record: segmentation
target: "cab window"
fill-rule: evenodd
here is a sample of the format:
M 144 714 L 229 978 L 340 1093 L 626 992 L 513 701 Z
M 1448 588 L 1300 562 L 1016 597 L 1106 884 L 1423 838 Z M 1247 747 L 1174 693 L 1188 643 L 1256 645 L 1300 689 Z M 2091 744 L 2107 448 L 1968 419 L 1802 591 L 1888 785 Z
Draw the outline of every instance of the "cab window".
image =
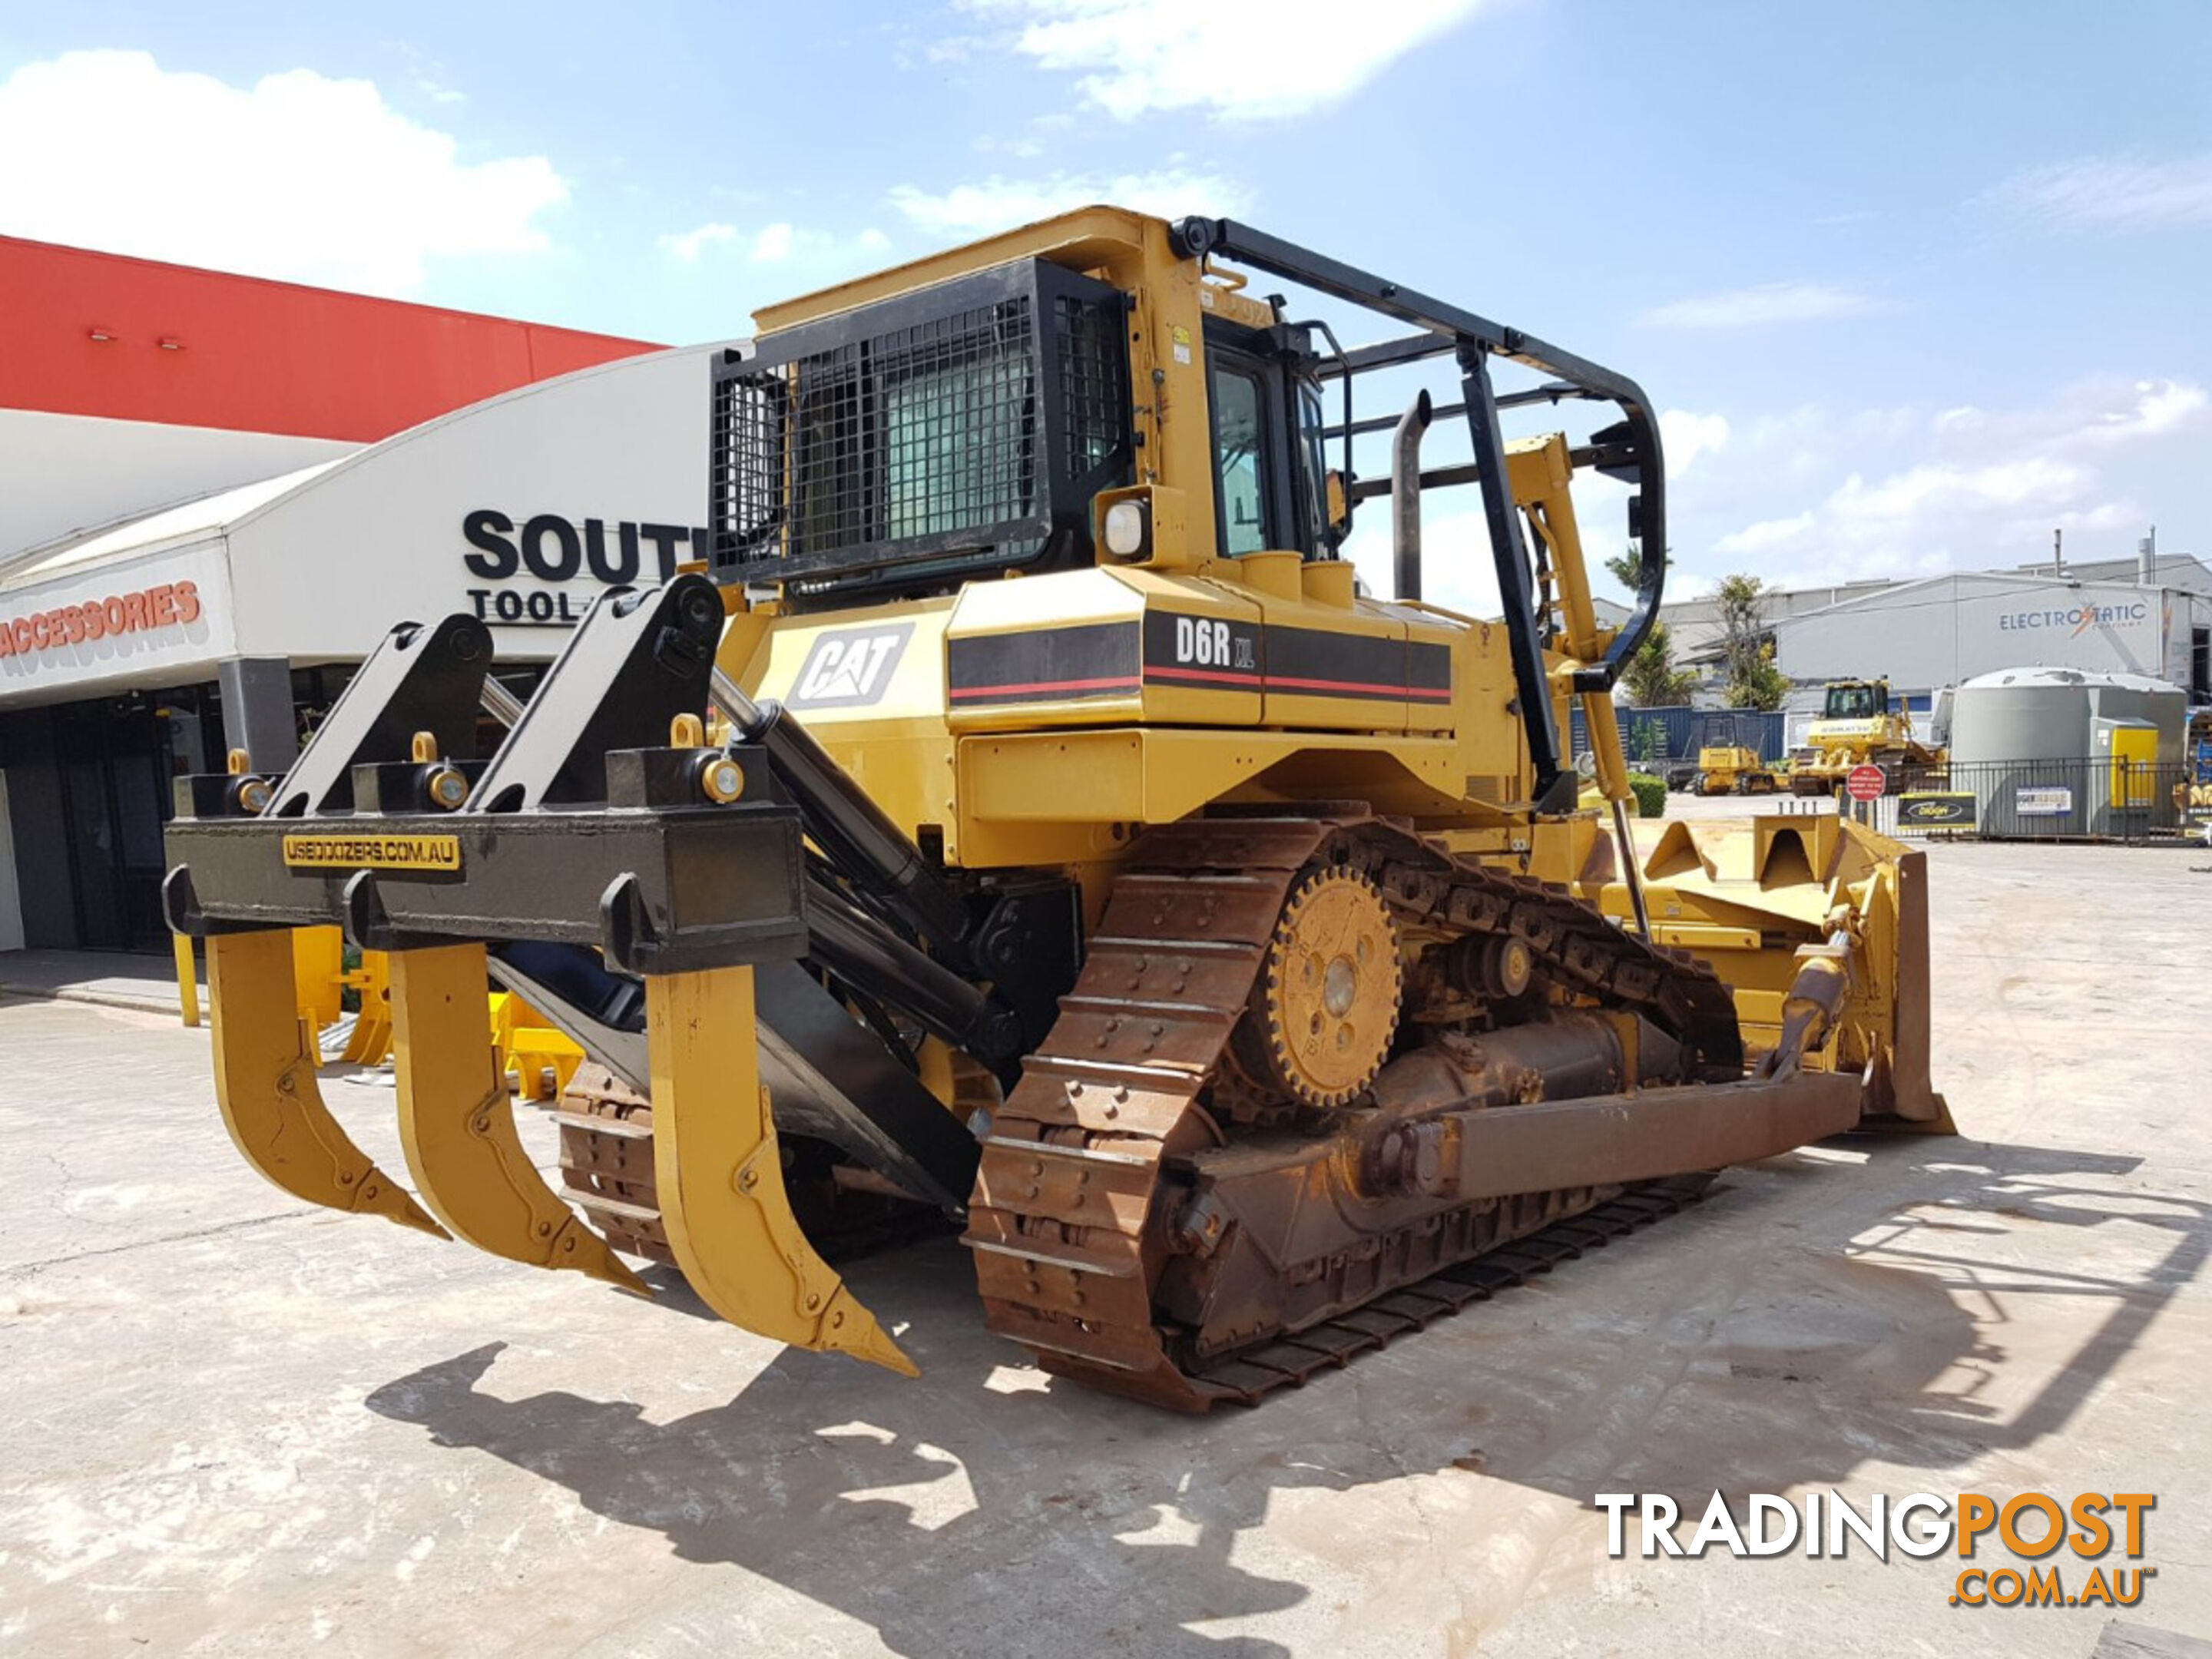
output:
M 1271 546 L 1264 445 L 1263 387 L 1260 376 L 1230 368 L 1220 368 L 1212 376 L 1212 412 L 1217 474 L 1217 503 L 1220 545 L 1224 556 L 1235 556 Z
M 1310 382 L 1294 383 L 1299 430 L 1297 460 L 1305 532 L 1300 544 L 1310 555 L 1334 544 L 1328 499 L 1328 474 L 1323 434 L 1328 422 L 1319 386 Z

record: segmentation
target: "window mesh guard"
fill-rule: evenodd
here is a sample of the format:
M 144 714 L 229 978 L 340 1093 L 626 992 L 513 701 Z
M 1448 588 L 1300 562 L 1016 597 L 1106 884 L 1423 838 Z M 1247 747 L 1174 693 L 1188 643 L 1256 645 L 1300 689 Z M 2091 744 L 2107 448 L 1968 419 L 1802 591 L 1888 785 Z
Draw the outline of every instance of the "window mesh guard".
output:
M 714 386 L 712 473 L 715 562 L 726 580 L 816 580 L 808 587 L 912 576 L 1037 561 L 1042 554 L 1088 562 L 1090 495 L 1127 478 L 1130 455 L 1122 297 L 1112 288 L 1035 261 L 963 278 L 763 339 L 758 356 L 717 367 Z

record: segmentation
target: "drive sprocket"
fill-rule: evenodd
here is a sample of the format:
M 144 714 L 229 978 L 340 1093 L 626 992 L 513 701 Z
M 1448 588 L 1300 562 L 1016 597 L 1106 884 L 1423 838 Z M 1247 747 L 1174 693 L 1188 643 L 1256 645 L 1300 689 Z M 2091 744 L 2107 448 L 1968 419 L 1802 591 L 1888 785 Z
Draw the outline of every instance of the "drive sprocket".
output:
M 1250 999 L 1250 1016 L 1240 1027 L 1242 1057 L 1256 1080 L 1308 1108 L 1334 1108 L 1349 1102 L 1372 1080 L 1388 1057 L 1400 1015 L 1403 976 L 1398 929 L 1385 896 L 1365 873 L 1345 864 L 1312 867 L 1299 877 L 1285 902 Z

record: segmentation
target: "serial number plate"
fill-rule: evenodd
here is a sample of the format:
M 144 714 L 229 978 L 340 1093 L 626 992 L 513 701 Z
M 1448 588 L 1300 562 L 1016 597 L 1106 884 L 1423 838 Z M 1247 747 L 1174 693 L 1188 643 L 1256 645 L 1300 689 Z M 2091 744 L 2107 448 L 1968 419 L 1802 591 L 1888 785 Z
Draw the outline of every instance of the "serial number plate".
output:
M 372 869 L 457 872 L 462 866 L 459 839 L 454 836 L 291 835 L 283 838 L 283 859 L 289 867 L 309 870 L 343 870 Z

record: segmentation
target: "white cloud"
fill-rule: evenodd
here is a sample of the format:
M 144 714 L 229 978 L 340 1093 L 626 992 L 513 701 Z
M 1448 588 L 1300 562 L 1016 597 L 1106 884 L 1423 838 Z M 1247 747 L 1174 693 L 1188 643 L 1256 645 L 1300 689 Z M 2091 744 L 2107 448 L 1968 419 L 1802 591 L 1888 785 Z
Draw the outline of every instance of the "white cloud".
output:
M 1748 560 L 1759 574 L 1786 585 L 2002 566 L 2037 557 L 2056 527 L 2089 538 L 2081 557 L 2124 554 L 2154 513 L 2132 494 L 2145 480 L 2173 506 L 2179 481 L 2195 477 L 2198 434 L 2212 423 L 2212 393 L 2194 382 L 2099 376 L 2063 387 L 2042 402 L 2016 408 L 1878 409 L 1837 417 L 1808 409 L 1738 427 L 1739 441 L 1679 506 L 1672 528 L 1678 555 Z M 1732 509 L 1737 526 L 1706 540 L 1685 528 L 1692 517 L 1706 525 Z
M 1949 464 L 1917 465 L 1869 484 L 1855 472 L 1829 497 L 1825 507 L 1832 526 L 1838 520 L 1889 526 L 1936 512 L 1987 507 L 2011 509 L 2030 506 L 2057 509 L 2075 501 L 2094 482 L 2094 474 L 2086 466 L 2045 455 L 1974 467 Z
M 795 227 L 788 223 L 774 223 L 764 228 L 755 239 L 750 256 L 755 263 L 781 263 L 795 258 L 819 264 L 848 264 L 866 257 L 880 256 L 890 249 L 890 239 L 882 230 L 869 227 L 848 238 L 831 232 Z
M 1686 329 L 1717 329 L 1819 320 L 1862 315 L 1876 309 L 1873 301 L 1852 289 L 1832 284 L 1812 283 L 1778 283 L 1674 301 L 1645 312 L 1642 320 L 1652 325 Z
M 724 222 L 708 222 L 685 233 L 664 234 L 657 239 L 657 246 L 684 263 L 696 263 L 708 245 L 726 244 L 734 240 L 738 233 L 735 226 Z
M 1667 570 L 1665 580 L 1664 594 L 1665 602 L 1673 603 L 1711 597 L 1719 588 L 1719 578 L 1696 571 L 1686 569 L 1678 565 Z
M 1986 198 L 2002 207 L 2070 228 L 2127 230 L 2212 223 L 2212 155 L 2161 162 L 2129 157 L 2080 160 L 2021 172 L 1999 185 Z
M 995 175 L 981 183 L 960 185 L 941 193 L 931 193 L 908 183 L 889 191 L 889 201 L 917 228 L 936 236 L 976 237 L 1049 217 L 1081 206 L 1103 203 L 1169 217 L 1194 214 L 1235 216 L 1249 210 L 1249 197 L 1241 186 L 1222 177 L 1174 165 L 1162 170 L 1113 176 L 1057 173 L 1034 179 L 1010 179 Z
M 1496 618 L 1502 611 L 1486 520 L 1480 507 L 1425 511 L 1422 530 L 1422 569 L 1425 601 L 1479 619 Z M 1343 550 L 1370 591 L 1380 598 L 1395 598 L 1395 578 L 1387 497 L 1363 505 Z
M 2212 505 L 2200 453 L 2212 429 L 2212 388 L 2191 380 L 2100 376 L 2067 385 L 2033 402 L 2013 405 L 1893 406 L 1843 411 L 1808 405 L 1753 417 L 1668 410 L 1661 416 L 1668 471 L 1669 597 L 1680 599 L 1711 592 L 1721 574 L 1746 569 L 1782 586 L 1817 586 L 1869 577 L 1907 577 L 2018 564 L 2047 555 L 2052 528 L 2063 528 L 2071 558 L 2122 557 L 2154 520 L 2169 534 Z M 1425 568 L 1431 600 L 1475 616 L 1495 615 L 1498 600 L 1485 522 L 1468 490 L 1438 491 L 1424 524 Z M 1620 548 L 1620 485 L 1584 475 L 1575 489 L 1584 544 L 1592 562 Z M 1387 507 L 1378 501 L 1364 506 L 1346 551 L 1374 591 L 1388 595 L 1393 586 Z
M 18 68 L 0 87 L 0 222 L 10 234 L 125 253 L 401 296 L 420 290 L 428 260 L 441 257 L 540 254 L 552 246 L 538 216 L 568 200 L 568 189 L 544 155 L 463 161 L 457 139 L 398 114 L 367 80 L 332 80 L 304 68 L 265 76 L 247 88 L 196 73 L 166 71 L 145 52 L 76 52 Z
M 1809 509 L 1787 518 L 1759 521 L 1726 536 L 1715 544 L 1716 550 L 1723 553 L 1756 553 L 1767 551 L 1802 539 L 1814 526 L 1814 515 Z
M 468 95 L 451 83 L 449 70 L 445 64 L 404 41 L 398 46 L 401 56 L 413 65 L 411 80 L 416 91 L 432 102 L 447 105 L 466 103 Z
M 2193 424 L 2212 400 L 2205 388 L 2191 383 L 2138 381 L 2132 386 L 2136 395 L 2130 405 L 2105 407 L 2099 412 L 2096 424 L 2083 433 L 2101 441 L 2124 441 L 2139 435 L 2155 435 Z
M 2021 410 L 1990 410 L 1970 405 L 1947 410 L 1934 419 L 1933 430 L 1945 443 L 1978 453 L 2011 453 L 2054 444 L 2100 450 L 2186 429 L 2197 424 L 2212 400 L 2205 387 L 2191 382 L 2106 376 L 2091 378 L 2068 386 L 2045 403 Z
M 746 259 L 756 264 L 781 264 L 796 261 L 819 267 L 855 267 L 888 251 L 891 243 L 884 232 L 870 227 L 849 237 L 781 222 L 769 223 L 745 238 L 734 224 L 718 222 L 702 225 L 686 233 L 665 234 L 657 239 L 657 246 L 684 263 L 696 264 L 710 246 L 744 246 Z
M 1371 82 L 1395 60 L 1472 15 L 1481 0 L 1373 0 L 1350 7 L 1328 0 L 1277 0 L 1259 21 L 1247 10 L 1187 0 L 969 0 L 969 10 L 1023 20 L 1015 48 L 1045 69 L 1080 73 L 1079 87 L 1090 101 L 1124 121 L 1156 111 L 1201 107 L 1227 119 L 1274 118 L 1302 114 L 1338 101 Z
M 1702 415 L 1679 410 L 1667 410 L 1660 414 L 1661 443 L 1668 478 L 1677 478 L 1688 471 L 1700 454 L 1724 450 L 1729 437 L 1729 425 L 1725 416 L 1717 413 Z
M 978 154 L 994 154 L 1006 155 L 1018 161 L 1035 160 L 1043 155 L 1045 147 L 1042 142 L 1033 137 L 1005 138 L 986 134 L 978 136 L 971 141 L 970 149 Z

